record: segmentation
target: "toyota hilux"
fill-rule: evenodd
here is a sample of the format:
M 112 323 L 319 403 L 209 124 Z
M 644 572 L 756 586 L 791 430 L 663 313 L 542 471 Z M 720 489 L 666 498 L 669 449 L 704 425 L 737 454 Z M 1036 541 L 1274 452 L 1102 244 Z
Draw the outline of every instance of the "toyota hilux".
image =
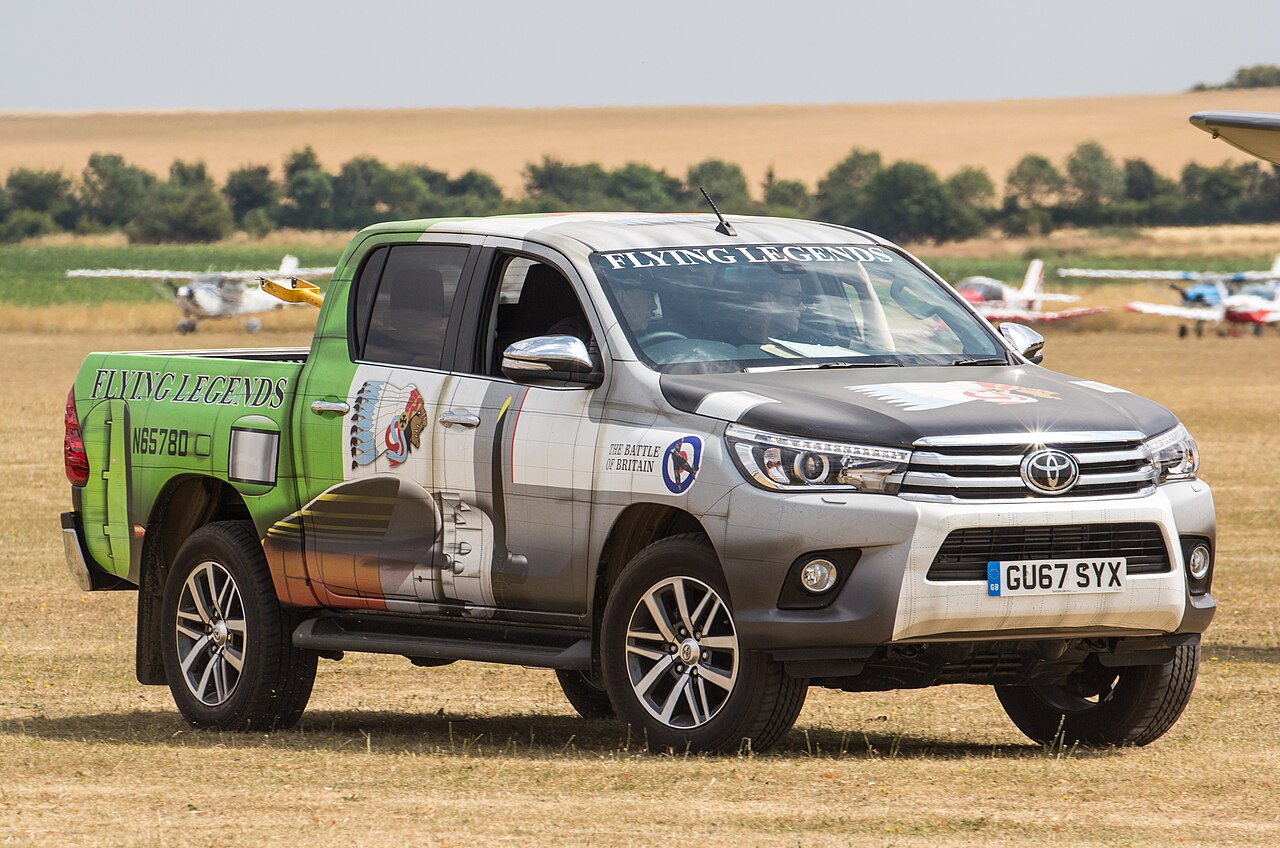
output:
M 381 223 L 355 235 L 323 295 L 310 348 L 90 354 L 67 397 L 64 449 L 73 507 L 62 519 L 68 564 L 82 588 L 137 590 L 136 674 L 143 684 L 167 684 L 183 717 L 200 728 L 279 728 L 297 722 L 311 693 L 318 660 L 355 652 L 395 653 L 424 668 L 466 659 L 554 669 L 569 700 L 584 716 L 617 716 L 658 750 L 765 750 L 793 726 L 811 685 L 855 692 L 963 684 L 992 685 L 1011 721 L 1031 739 L 1101 745 L 1148 744 L 1173 726 L 1193 692 L 1202 634 L 1214 614 L 1215 511 L 1193 438 L 1170 410 L 1127 390 L 1042 368 L 1042 337 L 1021 325 L 991 326 L 919 260 L 878 236 L 845 227 L 796 220 L 693 214 L 590 213 Z M 307 289 L 303 281 L 270 281 L 284 296 Z

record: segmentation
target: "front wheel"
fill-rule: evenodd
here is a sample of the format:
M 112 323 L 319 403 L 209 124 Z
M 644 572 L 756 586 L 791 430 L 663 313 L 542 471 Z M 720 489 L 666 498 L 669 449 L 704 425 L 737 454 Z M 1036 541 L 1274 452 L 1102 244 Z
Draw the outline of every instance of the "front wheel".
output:
M 740 643 L 728 595 L 715 553 L 703 537 L 685 534 L 655 542 L 636 555 L 623 571 L 607 602 L 602 629 L 601 660 L 605 685 L 618 716 L 631 724 L 651 750 L 704 751 L 736 751 L 746 744 L 756 751 L 769 749 L 792 726 L 802 707 L 808 687 L 805 681 L 789 677 L 781 666 L 762 652 L 745 650 Z
M 615 714 L 602 680 L 589 672 L 559 669 L 556 673 L 557 680 L 567 700 L 584 719 L 606 719 L 613 718 Z
M 1021 686 L 995 686 L 997 697 L 1014 724 L 1031 739 L 1042 744 L 1058 742 L 1088 746 L 1143 746 L 1157 739 L 1169 730 L 1181 715 L 1192 693 L 1197 675 L 1200 653 L 1199 645 L 1184 645 L 1176 648 L 1173 660 L 1167 664 L 1109 669 L 1099 666 L 1086 666 L 1066 684 Z
M 179 551 L 166 578 L 162 604 L 162 654 L 167 682 L 179 710 L 194 727 L 236 730 L 272 730 L 291 726 L 300 718 L 310 694 L 316 673 L 317 654 L 292 648 L 293 617 L 279 606 L 263 551 L 251 523 L 227 521 L 206 525 L 191 535 Z

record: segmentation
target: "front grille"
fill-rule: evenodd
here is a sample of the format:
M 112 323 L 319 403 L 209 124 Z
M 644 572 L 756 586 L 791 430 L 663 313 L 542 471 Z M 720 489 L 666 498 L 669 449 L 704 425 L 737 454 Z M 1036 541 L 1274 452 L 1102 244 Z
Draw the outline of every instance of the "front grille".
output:
M 1152 523 L 1125 523 L 1121 524 L 1083 524 L 1013 527 L 974 527 L 952 531 L 941 546 L 928 572 L 928 579 L 935 581 L 986 581 L 989 561 L 1058 561 L 1066 559 L 1103 559 L 1125 557 L 1128 575 L 1162 573 L 1170 571 L 1171 561 L 1159 525 Z
M 992 436 L 979 445 L 969 440 L 925 440 L 917 444 L 900 491 L 902 497 L 917 500 L 955 502 L 990 500 L 1009 500 L 1117 497 L 1149 494 L 1154 491 L 1156 472 L 1140 434 L 1127 438 L 1097 434 L 1097 439 L 1062 434 L 1062 441 L 1054 441 L 1054 434 L 1043 436 L 1044 441 L 1030 444 L 1026 437 Z M 1072 455 L 1079 465 L 1080 475 L 1076 485 L 1063 495 L 1041 495 L 1028 488 L 1021 476 L 1021 464 L 1027 454 L 1043 447 L 1057 448 Z

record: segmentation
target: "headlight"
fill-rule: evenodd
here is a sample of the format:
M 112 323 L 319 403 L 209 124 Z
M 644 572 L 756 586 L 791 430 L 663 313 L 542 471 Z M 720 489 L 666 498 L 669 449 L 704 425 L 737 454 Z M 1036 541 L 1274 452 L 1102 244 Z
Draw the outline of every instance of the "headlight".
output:
M 742 472 L 751 481 L 764 488 L 789 491 L 806 490 L 835 490 L 897 494 L 911 456 L 910 450 L 847 443 L 819 441 L 763 432 L 732 425 L 725 431 L 731 454 Z
M 1179 423 L 1174 429 L 1148 440 L 1145 444 L 1151 454 L 1157 477 L 1158 484 L 1183 480 L 1196 479 L 1200 458 L 1197 444 L 1183 425 Z

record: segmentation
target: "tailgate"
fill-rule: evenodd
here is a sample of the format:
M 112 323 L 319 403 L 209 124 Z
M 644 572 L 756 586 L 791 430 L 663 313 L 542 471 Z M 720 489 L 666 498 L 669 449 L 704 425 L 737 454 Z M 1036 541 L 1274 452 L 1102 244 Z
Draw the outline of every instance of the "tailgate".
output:
M 194 475 L 226 481 L 239 491 L 260 529 L 272 515 L 295 510 L 289 423 L 295 385 L 306 355 L 292 351 L 274 358 L 254 352 L 238 359 L 231 351 L 219 355 L 164 353 L 93 354 L 86 361 L 75 383 L 76 404 L 90 464 L 90 475 L 81 497 L 86 546 L 99 564 L 116 575 L 136 582 L 140 548 L 134 526 L 147 526 L 155 503 L 171 482 Z

